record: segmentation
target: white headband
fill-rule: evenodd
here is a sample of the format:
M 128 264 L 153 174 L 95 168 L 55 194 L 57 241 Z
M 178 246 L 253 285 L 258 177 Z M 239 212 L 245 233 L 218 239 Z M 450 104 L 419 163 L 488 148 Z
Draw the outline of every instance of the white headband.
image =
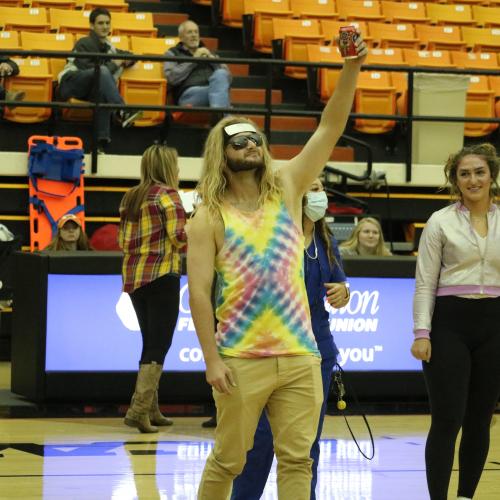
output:
M 243 122 L 225 126 L 224 131 L 228 137 L 230 137 L 237 134 L 245 132 L 252 132 L 257 133 L 257 131 L 253 125 L 249 123 Z

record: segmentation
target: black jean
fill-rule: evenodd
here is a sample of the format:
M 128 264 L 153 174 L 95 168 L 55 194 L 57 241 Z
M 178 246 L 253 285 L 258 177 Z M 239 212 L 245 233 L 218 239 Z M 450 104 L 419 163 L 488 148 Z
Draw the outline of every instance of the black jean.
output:
M 490 436 L 490 424 L 500 393 L 500 298 L 470 299 L 452 296 L 437 297 L 432 323 L 431 340 L 432 345 L 431 360 L 422 364 L 430 401 L 432 419 L 425 450 L 427 479 L 431 500 L 446 500 L 453 463 L 456 438 L 461 427 L 462 433 L 459 451 L 459 477 L 458 496 L 472 498 L 480 478 L 488 452 Z
M 82 100 L 87 100 L 95 102 L 98 98 L 93 94 L 95 83 L 95 74 L 94 69 L 87 69 L 67 73 L 63 77 L 59 87 L 59 94 L 62 99 L 67 100 L 71 97 Z M 99 94 L 99 101 L 102 103 L 115 104 L 124 104 L 115 80 L 107 67 L 101 66 L 100 71 Z M 108 109 L 99 109 L 97 117 L 97 135 L 99 140 L 110 140 L 110 124 L 113 111 Z
M 142 334 L 143 346 L 140 360 L 140 364 L 147 364 L 153 362 L 163 365 L 165 357 L 171 345 L 179 311 L 180 277 L 172 275 L 165 275 L 133 291 L 130 295 L 138 320 Z

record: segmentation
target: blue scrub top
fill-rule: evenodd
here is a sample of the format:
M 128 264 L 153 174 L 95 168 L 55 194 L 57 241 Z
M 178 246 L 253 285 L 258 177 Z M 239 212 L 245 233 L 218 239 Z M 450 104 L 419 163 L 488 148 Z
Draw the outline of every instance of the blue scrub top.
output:
M 331 243 L 336 259 L 336 263 L 331 268 L 328 258 L 326 249 L 319 233 L 315 228 L 315 234 L 316 244 L 318 251 L 318 259 L 312 259 L 308 256 L 314 256 L 315 250 L 313 240 L 304 254 L 304 268 L 306 288 L 311 312 L 312 328 L 322 359 L 329 359 L 337 356 L 339 351 L 336 346 L 330 330 L 329 321 L 329 313 L 325 310 L 324 303 L 324 298 L 326 294 L 325 282 L 343 282 L 347 281 L 342 266 L 342 260 L 338 248 L 337 240 L 332 236 Z

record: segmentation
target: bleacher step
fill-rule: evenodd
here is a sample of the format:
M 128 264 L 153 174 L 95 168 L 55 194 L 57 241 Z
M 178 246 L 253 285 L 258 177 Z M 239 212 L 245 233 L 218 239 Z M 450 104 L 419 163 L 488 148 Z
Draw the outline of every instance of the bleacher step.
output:
M 134 12 L 166 12 L 185 13 L 186 9 L 183 1 L 174 0 L 170 1 L 166 1 L 164 0 L 160 1 L 144 0 L 132 0 L 128 1 L 129 7 L 129 11 Z

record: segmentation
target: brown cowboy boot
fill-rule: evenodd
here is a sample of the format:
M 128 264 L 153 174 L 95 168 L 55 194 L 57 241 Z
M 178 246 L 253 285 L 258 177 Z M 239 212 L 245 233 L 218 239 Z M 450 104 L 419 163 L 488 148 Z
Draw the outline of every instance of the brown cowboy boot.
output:
M 153 398 L 149 413 L 149 418 L 151 423 L 157 426 L 169 426 L 173 424 L 173 421 L 169 419 L 162 415 L 160 411 L 158 400 L 158 390 L 159 382 L 163 369 L 163 365 L 156 365 L 156 370 L 155 374 L 156 380 L 156 389 Z
M 158 432 L 158 428 L 151 425 L 149 417 L 149 412 L 155 393 L 157 381 L 155 373 L 158 365 L 155 362 L 150 364 L 141 364 L 137 377 L 135 391 L 131 401 L 131 404 L 125 416 L 124 422 L 127 426 L 138 428 L 143 433 L 154 433 Z

